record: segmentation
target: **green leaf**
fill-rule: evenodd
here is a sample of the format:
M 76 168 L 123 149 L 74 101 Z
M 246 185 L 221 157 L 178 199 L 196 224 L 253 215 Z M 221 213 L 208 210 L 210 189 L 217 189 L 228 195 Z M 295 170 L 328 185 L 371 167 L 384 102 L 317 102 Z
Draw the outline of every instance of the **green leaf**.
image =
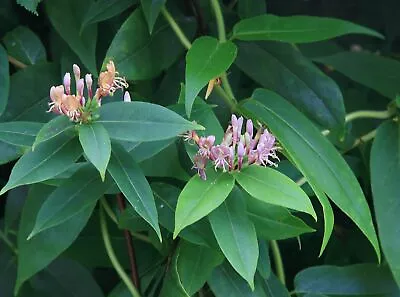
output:
M 30 121 L 45 122 L 53 117 L 53 113 L 45 113 L 48 109 L 48 102 L 50 102 L 49 91 L 51 86 L 60 84 L 60 71 L 57 64 L 49 63 L 44 64 L 40 64 L 28 67 L 20 70 L 11 76 L 10 85 L 10 93 L 6 111 L 0 116 L 0 121 Z M 0 99 L 0 107 L 3 102 Z M 3 66 L 0 71 L 3 71 Z M 9 75 L 7 70 L 7 76 Z
M 166 0 L 141 0 L 141 4 L 143 12 L 147 22 L 150 34 L 152 33 L 154 25 L 160 12 L 162 7 L 163 7 L 166 2 Z
M 9 65 L 7 52 L 6 52 L 4 48 L 0 45 L 0 62 L 2 66 L 0 69 L 0 116 L 2 115 L 7 105 L 10 87 Z
M 186 131 L 198 129 L 204 129 L 201 126 L 186 120 L 172 111 L 162 106 L 144 102 L 116 102 L 103 105 L 100 109 L 100 119 L 96 122 L 102 124 L 107 130 L 112 139 L 131 141 L 153 141 L 162 140 L 174 137 Z
M 56 117 L 45 124 L 44 124 L 40 130 L 37 134 L 34 142 L 32 146 L 33 149 L 39 144 L 46 141 L 53 139 L 63 133 L 72 130 L 74 127 L 73 121 L 72 123 L 69 118 L 65 116 L 58 116 Z
M 53 228 L 46 230 L 29 240 L 27 238 L 33 228 L 37 214 L 43 203 L 54 188 L 42 185 L 33 185 L 30 190 L 29 195 L 23 209 L 18 236 L 18 271 L 15 292 L 17 292 L 25 281 L 44 268 L 48 265 L 59 255 L 72 244 L 86 224 L 93 210 L 94 205 L 91 205 L 63 223 Z
M 2 295 L 7 296 L 13 296 L 13 289 L 15 284 L 16 272 L 16 258 L 8 248 L 2 246 L 1 245 L 2 249 L 0 253 L 0 284 Z
M 369 208 L 359 184 L 356 178 L 346 162 L 340 154 L 312 123 L 289 103 L 277 94 L 263 89 L 259 89 L 254 92 L 251 100 L 244 101 L 242 105 L 243 111 L 267 125 L 275 135 L 291 159 L 307 180 L 314 191 L 317 189 L 325 192 L 330 199 L 345 213 L 349 216 L 367 237 L 376 251 L 377 256 L 380 261 L 380 250 Z M 321 200 L 321 195 L 317 197 Z
M 185 108 L 187 116 L 190 117 L 192 106 L 196 97 L 204 86 L 212 79 L 217 77 L 224 73 L 231 65 L 236 58 L 237 50 L 236 45 L 229 41 L 221 43 L 215 38 L 206 36 L 196 39 L 192 46 L 187 53 L 186 57 L 185 88 Z
M 119 72 L 129 80 L 144 80 L 151 79 L 157 76 L 164 70 L 170 67 L 184 51 L 184 48 L 171 28 L 169 24 L 163 21 L 156 24 L 154 32 L 151 36 L 147 24 L 141 9 L 136 9 L 127 19 L 123 24 L 115 36 L 107 52 L 104 63 L 113 60 Z M 175 20 L 187 36 L 193 36 L 195 32 L 195 26 L 193 21 L 183 17 Z M 160 54 L 160 48 L 164 49 Z
M 222 263 L 223 257 L 220 252 L 206 247 L 193 244 L 185 241 L 181 241 L 179 247 L 179 255 L 177 261 L 177 270 L 182 286 L 188 294 L 188 295 L 193 296 L 197 291 L 203 287 L 215 267 Z
M 32 146 L 33 143 L 37 134 L 43 125 L 43 124 L 32 122 L 7 122 L 5 123 L 0 123 L 0 140 L 7 143 L 18 146 L 28 146 L 26 147 Z
M 20 158 L 13 168 L 8 182 L 1 190 L 0 195 L 11 189 L 21 185 L 36 183 L 49 179 L 59 174 L 64 171 L 76 161 L 81 156 L 82 151 L 77 139 L 63 135 L 60 136 L 49 141 L 37 147 L 34 151 L 30 151 Z
M 252 17 L 263 14 L 267 11 L 266 2 L 264 1 L 244 0 L 239 0 L 238 3 L 238 13 L 240 18 L 243 19 Z
M 93 2 L 90 6 L 85 15 L 80 30 L 82 31 L 89 25 L 97 23 L 111 18 L 120 14 L 138 2 L 134 0 L 98 0 L 100 1 Z
M 228 173 L 218 172 L 209 169 L 207 180 L 203 180 L 197 175 L 193 176 L 185 186 L 178 199 L 175 216 L 175 222 L 174 239 L 182 229 L 190 225 L 204 217 L 219 206 L 227 197 L 232 190 L 234 185 L 234 177 Z
M 9 55 L 21 62 L 27 65 L 32 65 L 46 61 L 46 50 L 44 46 L 41 41 L 36 34 L 27 27 L 23 26 L 19 26 L 5 35 L 3 39 L 4 43 Z
M 247 196 L 247 214 L 254 224 L 257 232 L 257 235 L 268 240 L 277 240 L 290 238 L 298 236 L 302 234 L 315 231 L 300 219 L 294 216 L 285 208 L 265 203 L 260 200 Z
M 78 56 L 86 67 L 93 75 L 97 75 L 96 58 L 96 54 L 97 26 L 93 25 L 91 26 L 87 26 L 84 30 L 80 31 L 81 25 L 88 10 L 93 2 L 95 1 L 91 0 L 84 1 L 84 6 L 81 0 L 71 0 L 67 1 L 61 0 L 46 1 L 46 8 L 47 14 L 53 26 L 63 39 L 67 42 L 70 47 Z
M 331 66 L 337 71 L 343 74 L 353 80 L 376 91 L 381 94 L 393 100 L 399 92 L 400 74 L 400 63 L 396 60 L 383 57 L 371 53 L 361 52 L 341 52 L 330 56 L 313 58 L 313 60 Z
M 386 267 L 379 267 L 374 264 L 359 264 L 344 267 L 328 266 L 317 266 L 305 269 L 297 274 L 295 278 L 295 289 L 296 293 L 308 293 L 334 295 L 379 295 L 384 294 L 388 296 L 392 293 L 398 294 L 398 289 L 389 271 Z
M 260 275 L 265 279 L 269 278 L 271 274 L 271 266 L 269 252 L 269 247 L 267 242 L 263 240 L 259 240 L 259 256 L 257 266 L 257 270 Z
M 24 186 L 23 187 L 19 187 L 12 190 L 8 193 L 7 198 L 5 205 L 4 218 L 4 229 L 6 232 L 13 229 L 15 230 L 18 226 L 22 209 L 27 197 L 28 187 Z
M 252 289 L 254 289 L 254 277 L 258 261 L 259 251 L 256 231 L 254 225 L 249 219 L 245 211 L 246 205 L 245 201 L 239 189 L 235 188 L 229 195 L 225 201 L 208 216 L 210 223 L 219 245 L 225 256 L 231 264 L 234 269 L 247 281 Z
M 365 27 L 344 20 L 322 17 L 296 15 L 287 17 L 281 17 L 270 14 L 266 14 L 242 20 L 233 27 L 233 34 L 232 38 L 236 39 L 249 41 L 254 40 L 272 40 L 293 43 L 304 43 L 325 40 L 348 34 L 362 34 L 385 39 L 380 33 Z
M 78 170 L 72 177 L 67 180 L 51 193 L 41 207 L 37 215 L 34 227 L 28 238 L 29 239 L 46 230 L 52 228 L 61 224 L 80 213 L 82 210 L 95 205 L 98 199 L 102 196 L 109 186 L 109 184 L 102 182 L 93 167 L 87 165 Z
M 245 168 L 234 174 L 235 178 L 244 190 L 248 192 L 251 196 L 264 202 L 293 209 L 299 211 L 310 214 L 315 220 L 317 217 L 311 202 L 309 198 L 299 186 L 291 179 L 278 171 L 271 168 L 254 165 Z
M 36 15 L 38 15 L 37 12 L 37 7 L 42 0 L 17 0 L 16 2 L 20 5 L 24 7 L 27 10 Z
M 320 125 L 326 128 L 340 128 L 344 127 L 345 112 L 342 94 L 339 88 L 334 81 L 323 73 L 290 44 L 274 42 L 267 42 L 251 43 L 241 42 L 237 44 L 239 48 L 238 56 L 235 63 L 240 69 L 254 80 L 265 88 L 275 92 L 288 100 L 311 119 Z
M 124 146 L 126 149 L 132 156 L 137 162 L 141 162 L 151 158 L 152 157 L 156 155 L 175 142 L 176 138 L 171 138 L 165 140 L 146 142 L 131 142 L 130 141 L 129 146 Z
M 110 161 L 107 169 L 122 192 L 138 214 L 148 222 L 156 232 L 160 239 L 162 241 L 160 229 L 158 223 L 158 216 L 151 188 L 141 170 L 129 153 L 124 150 L 120 145 L 114 143 L 112 147 L 112 152 Z
M 372 146 L 370 163 L 371 169 L 371 178 L 372 190 L 374 201 L 374 206 L 378 228 L 380 241 L 383 252 L 396 281 L 400 285 L 400 258 L 398 252 L 400 245 L 400 239 L 397 235 L 400 230 L 400 226 L 396 223 L 400 209 L 400 202 L 398 198 L 398 178 L 400 175 L 400 128 L 398 122 L 389 121 L 381 125 L 378 130 Z
M 104 182 L 107 165 L 110 159 L 111 151 L 111 145 L 110 138 L 107 131 L 100 123 L 95 123 L 88 125 L 79 125 L 79 139 L 85 154 L 89 161 L 96 167 L 99 172 L 102 179 Z
M 0 141 L 0 164 L 2 165 L 19 158 L 19 157 L 25 153 L 26 148 L 19 146 L 12 145 L 4 142 Z

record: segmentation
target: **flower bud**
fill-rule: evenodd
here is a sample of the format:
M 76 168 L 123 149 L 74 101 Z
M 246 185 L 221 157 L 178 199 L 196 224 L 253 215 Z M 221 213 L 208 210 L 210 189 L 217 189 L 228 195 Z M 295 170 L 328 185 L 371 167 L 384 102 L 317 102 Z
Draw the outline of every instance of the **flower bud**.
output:
M 243 162 L 243 158 L 245 154 L 245 149 L 244 145 L 242 141 L 240 141 L 238 145 L 237 151 L 238 159 L 238 169 L 240 170 L 242 167 Z
M 131 102 L 131 98 L 129 92 L 127 91 L 125 91 L 124 96 L 123 98 L 124 102 Z
M 63 82 L 66 92 L 67 95 L 70 95 L 71 93 L 71 76 L 69 72 L 65 73 L 64 77 Z
M 80 78 L 80 69 L 78 65 L 74 64 L 73 65 L 73 70 L 76 84 L 79 80 Z
M 249 135 L 251 139 L 253 136 L 253 124 L 251 119 L 248 119 L 246 123 L 246 131 Z
M 81 96 L 81 97 L 83 96 L 84 84 L 84 80 L 83 78 L 78 80 L 76 85 L 77 91 L 77 95 Z
M 92 75 L 90 74 L 86 74 L 85 76 L 85 80 L 88 91 L 89 98 L 91 99 L 92 97 L 92 83 L 93 85 Z

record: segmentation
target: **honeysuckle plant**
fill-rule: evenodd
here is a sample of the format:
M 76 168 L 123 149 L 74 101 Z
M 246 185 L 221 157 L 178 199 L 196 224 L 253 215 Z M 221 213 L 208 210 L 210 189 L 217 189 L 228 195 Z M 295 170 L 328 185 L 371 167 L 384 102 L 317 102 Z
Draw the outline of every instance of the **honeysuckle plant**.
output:
M 2 11 L 0 58 L 0 211 L 0 296 L 148 297 L 337 296 L 394 296 L 399 293 L 400 273 L 398 210 L 400 206 L 397 184 L 400 175 L 398 101 L 400 65 L 396 55 L 397 43 L 396 18 L 374 16 L 374 23 L 361 18 L 370 2 L 354 4 L 360 13 L 356 20 L 343 20 L 344 0 L 326 17 L 326 3 L 313 7 L 290 3 L 282 6 L 275 1 L 229 1 L 207 0 L 171 1 L 79 0 L 5 1 Z M 384 11 L 398 11 L 395 3 L 373 3 Z

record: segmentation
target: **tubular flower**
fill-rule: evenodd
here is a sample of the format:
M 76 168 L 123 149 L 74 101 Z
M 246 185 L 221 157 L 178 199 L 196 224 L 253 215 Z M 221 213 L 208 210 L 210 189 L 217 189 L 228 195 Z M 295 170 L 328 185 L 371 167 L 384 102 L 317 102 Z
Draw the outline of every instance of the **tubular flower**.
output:
M 184 139 L 188 141 L 192 140 L 197 145 L 199 149 L 193 160 L 193 168 L 196 169 L 199 175 L 202 179 L 206 179 L 206 174 L 205 169 L 209 160 L 213 164 L 216 171 L 219 167 L 224 171 L 231 171 L 240 170 L 245 166 L 253 165 L 264 166 L 277 166 L 276 161 L 279 161 L 277 154 L 279 147 L 276 143 L 276 138 L 267 129 L 260 126 L 254 136 L 254 128 L 253 123 L 250 119 L 246 122 L 244 135 L 242 133 L 243 121 L 243 117 L 238 118 L 232 114 L 231 123 L 226 130 L 221 144 L 215 145 L 215 136 L 211 135 L 206 137 L 199 137 L 195 131 L 189 131 L 184 135 Z
M 62 85 L 50 87 L 50 99 L 48 112 L 52 112 L 65 115 L 72 121 L 81 123 L 91 121 L 95 116 L 95 112 L 101 104 L 101 98 L 102 94 L 113 94 L 116 89 L 127 87 L 129 86 L 124 79 L 114 76 L 117 74 L 113 62 L 111 61 L 107 65 L 108 71 L 100 73 L 99 83 L 99 87 L 96 92 L 94 98 L 92 87 L 93 83 L 92 74 L 86 74 L 84 78 L 81 78 L 81 71 L 78 65 L 74 64 L 73 67 L 73 72 L 75 80 L 75 94 L 72 94 L 71 89 L 71 74 L 67 72 L 64 76 Z M 131 100 L 128 92 L 124 97 L 124 101 Z M 108 88 L 107 92 L 105 91 L 106 81 L 111 84 Z M 87 100 L 85 97 L 85 86 L 86 88 Z

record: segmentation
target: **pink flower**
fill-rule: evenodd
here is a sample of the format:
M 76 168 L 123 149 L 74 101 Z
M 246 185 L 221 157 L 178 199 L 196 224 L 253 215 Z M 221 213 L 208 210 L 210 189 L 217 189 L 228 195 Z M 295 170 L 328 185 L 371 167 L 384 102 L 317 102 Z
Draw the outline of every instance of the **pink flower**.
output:
M 215 165 L 215 169 L 220 168 L 222 168 L 224 172 L 230 167 L 229 162 L 231 154 L 230 148 L 226 146 L 221 144 L 222 145 L 218 145 L 211 148 L 211 153 L 210 155 Z

